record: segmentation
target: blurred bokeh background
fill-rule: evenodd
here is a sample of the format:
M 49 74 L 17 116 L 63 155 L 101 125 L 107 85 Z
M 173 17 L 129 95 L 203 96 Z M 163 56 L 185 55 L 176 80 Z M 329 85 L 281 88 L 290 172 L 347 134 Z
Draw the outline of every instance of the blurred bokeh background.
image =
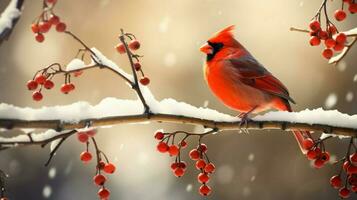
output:
M 117 37 L 121 27 L 136 35 L 142 43 L 139 53 L 144 55 L 142 62 L 145 71 L 151 79 L 150 88 L 158 100 L 169 97 L 201 107 L 207 101 L 208 107 L 233 115 L 237 114 L 221 104 L 211 93 L 205 83 L 202 74 L 202 64 L 204 57 L 197 49 L 213 33 L 228 25 L 236 24 L 235 35 L 269 70 L 283 81 L 298 104 L 294 106 L 295 110 L 323 107 L 351 114 L 357 113 L 356 99 L 352 97 L 357 91 L 355 75 L 357 71 L 356 46 L 338 66 L 329 65 L 321 55 L 321 47 L 310 48 L 307 34 L 288 31 L 291 26 L 304 28 L 315 13 L 322 0 L 307 1 L 295 0 L 248 1 L 228 0 L 84 0 L 59 0 L 55 11 L 74 33 L 90 46 L 94 46 L 125 69 L 129 70 L 126 57 L 118 55 L 113 47 L 118 43 Z M 338 199 L 337 192 L 329 186 L 329 178 L 338 170 L 340 166 L 328 166 L 320 170 L 315 170 L 300 152 L 291 134 L 280 131 L 252 131 L 248 134 L 240 134 L 236 131 L 226 132 L 203 139 L 209 148 L 209 155 L 218 168 L 210 183 L 214 191 L 207 199 L 246 200 L 261 199 L 268 200 L 289 199 L 293 200 Z M 65 65 L 74 57 L 80 47 L 71 37 L 51 31 L 43 44 L 36 43 L 29 24 L 41 13 L 41 0 L 25 1 L 24 13 L 9 40 L 0 46 L 0 102 L 23 106 L 37 107 L 68 104 L 78 101 L 87 101 L 95 105 L 106 97 L 135 98 L 134 93 L 116 76 L 107 71 L 93 70 L 74 80 L 77 90 L 69 95 L 62 95 L 58 90 L 46 91 L 43 102 L 38 103 L 32 102 L 31 93 L 24 87 L 27 80 L 31 79 L 35 71 L 55 62 Z M 173 176 L 169 167 L 171 159 L 156 152 L 153 133 L 156 129 L 200 131 L 201 127 L 154 123 L 135 125 L 122 125 L 107 129 L 101 129 L 98 138 L 100 147 L 118 167 L 118 173 L 110 177 L 108 186 L 112 193 L 112 199 L 119 200 L 143 199 L 147 200 L 162 199 L 178 200 L 203 199 L 197 192 L 199 185 L 196 180 L 197 171 L 190 166 L 185 177 L 178 179 Z M 96 199 L 97 187 L 91 182 L 95 171 L 94 164 L 84 165 L 79 161 L 79 153 L 86 148 L 73 138 L 67 141 L 58 152 L 50 167 L 44 167 L 50 148 L 28 147 L 0 152 L 0 168 L 9 174 L 8 183 L 8 196 L 12 199 L 50 199 L 55 200 Z M 347 141 L 334 139 L 327 142 L 328 149 L 339 157 L 344 153 Z M 342 31 L 357 26 L 357 17 L 349 15 L 346 21 L 337 25 Z M 331 14 L 340 4 L 338 0 L 328 6 Z M 0 0 L 0 11 L 5 8 L 9 0 Z M 55 78 L 57 86 L 64 80 Z M 8 136 L 15 132 L 2 133 Z

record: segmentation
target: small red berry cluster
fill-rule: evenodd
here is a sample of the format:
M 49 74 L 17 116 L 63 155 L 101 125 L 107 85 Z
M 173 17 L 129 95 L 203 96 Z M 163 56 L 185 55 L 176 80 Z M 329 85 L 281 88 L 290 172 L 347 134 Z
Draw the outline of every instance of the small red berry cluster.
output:
M 112 174 L 115 172 L 116 168 L 114 164 L 109 162 L 108 158 L 107 157 L 103 152 L 99 150 L 97 145 L 94 139 L 94 135 L 96 134 L 96 130 L 95 129 L 91 129 L 86 131 L 81 131 L 77 133 L 77 138 L 81 143 L 85 143 L 86 145 L 86 150 L 81 153 L 80 155 L 80 159 L 84 164 L 89 163 L 92 159 L 92 155 L 89 150 L 89 146 L 90 142 L 89 140 L 91 137 L 93 142 L 96 150 L 97 161 L 96 172 L 95 176 L 93 177 L 93 181 L 96 185 L 100 187 L 99 191 L 98 192 L 99 199 L 104 200 L 105 200 L 109 199 L 110 193 L 110 192 L 105 186 L 106 181 L 107 183 L 107 177 L 101 173 L 103 171 L 107 174 Z M 104 156 L 105 160 L 104 162 L 102 158 L 101 159 L 102 154 Z
M 332 176 L 330 180 L 330 183 L 332 187 L 339 190 L 339 196 L 342 198 L 346 198 L 350 197 L 351 193 L 352 192 L 357 193 L 357 150 L 355 146 L 353 144 L 353 138 L 352 138 L 347 155 L 340 161 L 343 163 L 341 167 L 339 174 Z M 354 153 L 350 154 L 353 146 L 354 150 Z M 344 173 L 345 180 L 341 179 Z
M 342 2 L 342 8 L 335 11 L 334 16 L 337 21 L 342 21 L 346 19 L 347 15 L 345 11 L 344 10 L 344 4 L 346 4 L 348 5 L 348 9 L 351 14 L 353 14 L 357 13 L 357 2 L 354 0 L 342 0 L 343 4 Z
M 322 141 L 316 142 L 311 138 L 308 138 L 303 141 L 303 148 L 308 151 L 307 152 L 306 155 L 308 159 L 314 161 L 313 164 L 316 169 L 319 169 L 323 167 L 330 159 L 330 155 L 325 149 L 324 145 Z
M 41 101 L 43 98 L 42 89 L 44 88 L 48 90 L 52 89 L 55 85 L 53 81 L 51 80 L 57 72 L 64 72 L 61 68 L 59 64 L 56 63 L 49 66 L 37 72 L 33 78 L 33 79 L 28 81 L 26 85 L 27 85 L 28 90 L 32 91 L 35 90 L 32 95 L 33 100 L 36 101 Z M 65 83 L 61 85 L 60 91 L 65 94 L 67 94 L 75 89 L 75 85 L 71 82 L 71 75 L 67 73 L 65 73 Z M 58 66 L 58 69 L 54 68 Z
M 347 45 L 347 36 L 343 33 L 338 31 L 336 27 L 330 20 L 326 12 L 327 2 L 328 1 L 324 0 L 324 2 L 317 13 L 314 18 L 309 25 L 310 30 L 309 33 L 311 37 L 309 42 L 311 46 L 319 46 L 322 40 L 324 42 L 325 47 L 321 55 L 327 59 L 333 58 L 334 52 L 341 52 Z M 352 15 L 357 12 L 356 10 L 357 4 L 354 0 L 342 0 L 342 9 L 336 10 L 334 16 L 337 21 L 343 21 L 348 16 L 344 10 L 344 5 L 345 3 L 349 5 L 349 10 Z M 324 31 L 321 25 L 321 12 L 325 12 L 326 24 Z
M 190 134 L 186 132 L 181 131 L 177 131 L 172 133 L 165 133 L 161 131 L 156 131 L 154 138 L 160 141 L 157 145 L 157 150 L 162 153 L 167 153 L 171 156 L 176 156 L 175 160 L 170 166 L 173 172 L 176 177 L 180 177 L 184 175 L 187 167 L 186 162 L 181 160 L 181 149 L 187 147 L 187 143 L 186 140 Z M 193 149 L 189 152 L 189 156 L 191 160 L 196 161 L 195 165 L 196 169 L 200 171 L 197 177 L 198 182 L 202 184 L 199 189 L 199 193 L 203 196 L 207 196 L 212 192 L 211 188 L 206 184 L 210 181 L 210 176 L 215 170 L 214 164 L 210 162 L 208 157 L 206 153 L 208 149 L 206 145 L 200 142 L 197 147 L 197 148 Z M 174 140 L 177 133 L 182 133 L 187 134 L 176 146 Z M 169 144 L 171 139 L 171 146 Z
M 57 0 L 44 0 L 44 5 L 43 10 L 39 17 L 35 19 L 31 26 L 31 31 L 35 34 L 35 38 L 37 42 L 42 43 L 45 39 L 45 38 L 44 34 L 48 32 L 51 28 L 53 26 L 55 27 L 56 31 L 60 32 L 64 32 L 66 29 L 66 25 L 65 23 L 60 21 L 60 18 L 56 15 L 54 14 L 53 9 L 57 2 Z
M 322 30 L 320 22 L 318 20 L 314 20 L 310 22 L 309 26 L 311 31 L 310 32 L 310 45 L 313 46 L 318 46 L 321 44 L 321 40 L 323 40 L 325 45 L 325 48 L 322 53 L 323 57 L 327 59 L 329 59 L 333 57 L 334 53 L 334 51 L 339 52 L 343 50 L 346 44 L 347 40 L 347 36 L 343 33 L 338 33 L 336 26 L 331 23 L 327 25 L 327 26 L 326 30 Z
M 141 56 L 132 53 L 131 51 L 136 51 L 140 48 L 141 44 L 140 43 L 133 34 L 129 33 L 125 33 L 124 35 L 130 39 L 130 43 L 129 41 L 128 45 L 124 43 L 119 43 L 119 44 L 115 46 L 115 48 L 119 54 L 126 54 L 128 50 L 129 51 L 128 54 L 134 58 L 136 62 L 133 63 L 133 66 L 136 72 L 140 72 L 141 76 L 142 76 L 139 81 L 140 81 L 141 84 L 146 86 L 147 85 L 150 83 L 150 79 L 147 77 L 145 75 L 142 69 L 142 65 L 140 63 L 140 59 L 139 59 Z

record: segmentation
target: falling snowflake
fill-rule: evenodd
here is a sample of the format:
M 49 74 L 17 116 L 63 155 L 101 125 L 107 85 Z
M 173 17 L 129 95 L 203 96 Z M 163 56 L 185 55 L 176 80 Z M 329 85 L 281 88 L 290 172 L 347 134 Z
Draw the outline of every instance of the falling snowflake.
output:
M 44 198 L 49 198 L 50 197 L 52 193 L 52 189 L 51 186 L 47 185 L 43 188 L 43 192 L 42 193 Z
M 54 179 L 56 175 L 57 172 L 55 167 L 54 167 L 50 168 L 50 169 L 48 173 L 48 175 L 50 179 Z
M 353 100 L 354 96 L 353 92 L 349 91 L 346 95 L 346 100 L 347 102 L 351 102 Z
M 329 109 L 335 106 L 337 102 L 338 98 L 336 94 L 334 93 L 330 93 L 332 94 L 329 94 L 325 101 L 325 106 L 328 110 Z

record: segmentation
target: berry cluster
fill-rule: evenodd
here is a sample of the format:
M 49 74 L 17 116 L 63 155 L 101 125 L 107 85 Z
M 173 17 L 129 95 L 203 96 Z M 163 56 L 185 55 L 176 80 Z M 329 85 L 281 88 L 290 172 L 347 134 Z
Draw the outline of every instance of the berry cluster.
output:
M 332 187 L 339 190 L 339 196 L 342 198 L 348 198 L 351 194 L 351 192 L 357 193 L 357 149 L 352 141 L 356 138 L 351 138 L 351 140 L 347 154 L 342 160 L 339 160 L 342 162 L 341 169 L 339 173 L 339 174 L 332 176 L 330 180 L 330 183 Z M 351 154 L 352 148 L 354 148 L 354 153 Z M 344 174 L 345 180 L 341 179 Z
M 164 133 L 161 131 L 156 131 L 154 138 L 160 141 L 157 146 L 157 150 L 162 153 L 167 153 L 171 156 L 176 156 L 175 160 L 170 166 L 173 172 L 176 177 L 180 177 L 184 175 L 187 167 L 186 162 L 181 160 L 181 149 L 187 147 L 186 138 L 192 134 L 185 132 L 181 131 L 177 131 L 172 133 Z M 192 160 L 196 162 L 195 165 L 196 169 L 200 171 L 197 177 L 198 182 L 202 184 L 199 189 L 199 193 L 203 196 L 208 196 L 211 192 L 211 188 L 206 184 L 210 181 L 210 176 L 215 170 L 214 164 L 210 162 L 208 157 L 206 153 L 207 153 L 207 146 L 204 144 L 199 142 L 197 148 L 193 149 L 189 152 L 189 156 Z M 186 134 L 184 138 L 176 145 L 175 142 L 175 137 L 177 133 L 182 133 Z M 171 139 L 171 146 L 169 144 Z
M 60 32 L 64 32 L 66 29 L 66 24 L 63 22 L 61 22 L 59 17 L 58 16 L 54 14 L 53 9 L 57 2 L 57 0 L 45 0 L 44 3 L 44 7 L 42 12 L 38 18 L 32 23 L 31 28 L 32 32 L 35 34 L 35 38 L 37 42 L 42 43 L 45 39 L 45 38 L 44 34 L 48 32 L 51 28 L 53 26 L 55 27 L 56 31 Z
M 313 164 L 316 169 L 319 169 L 323 167 L 330 159 L 330 154 L 326 151 L 325 150 L 324 145 L 322 141 L 316 142 L 311 138 L 308 138 L 303 141 L 303 148 L 308 151 L 307 152 L 306 155 L 308 159 L 313 161 Z
M 96 185 L 100 187 L 99 191 L 98 192 L 99 199 L 104 200 L 105 200 L 109 199 L 110 193 L 110 192 L 105 186 L 106 181 L 107 183 L 107 177 L 101 173 L 104 171 L 107 174 L 112 174 L 114 173 L 116 169 L 115 165 L 109 162 L 108 159 L 104 153 L 98 149 L 98 147 L 94 139 L 94 135 L 96 134 L 96 130 L 94 129 L 89 129 L 91 130 L 83 131 L 79 131 L 77 134 L 77 138 L 81 143 L 85 143 L 86 145 L 86 150 L 81 153 L 80 155 L 80 159 L 84 164 L 89 163 L 92 159 L 92 155 L 89 150 L 89 143 L 90 145 L 89 139 L 92 138 L 96 152 L 97 159 L 96 172 L 95 176 L 93 177 L 93 181 Z M 105 161 L 104 162 L 101 156 L 103 155 L 105 159 Z
M 327 13 L 326 14 L 327 1 L 325 0 L 318 12 L 310 23 L 309 26 L 309 33 L 311 37 L 309 42 L 311 46 L 319 46 L 321 43 L 321 41 L 324 41 L 325 48 L 322 52 L 322 56 L 328 59 L 332 58 L 335 52 L 341 52 L 344 48 L 348 46 L 347 41 L 347 36 L 343 33 L 338 31 L 336 27 L 330 20 Z M 334 16 L 337 21 L 343 21 L 347 16 L 346 12 L 344 11 L 344 7 L 345 3 L 349 5 L 349 10 L 352 15 L 357 12 L 356 10 L 357 4 L 354 0 L 342 0 L 342 9 L 336 10 Z M 321 12 L 325 12 L 326 27 L 325 25 L 324 29 L 321 24 Z
M 318 20 L 314 20 L 310 22 L 309 26 L 311 31 L 310 32 L 310 45 L 313 46 L 318 46 L 321 44 L 321 40 L 324 41 L 325 47 L 325 48 L 322 53 L 323 57 L 327 59 L 329 59 L 333 57 L 334 53 L 334 51 L 339 52 L 343 50 L 346 45 L 347 40 L 347 36 L 343 33 L 338 33 L 336 26 L 332 24 L 328 24 L 326 28 L 326 30 L 322 30 L 320 22 Z
M 348 9 L 351 14 L 353 14 L 357 13 L 357 2 L 354 0 L 343 0 L 342 8 L 335 11 L 334 16 L 337 21 L 342 21 L 346 19 L 347 15 L 347 14 L 344 10 L 344 3 L 348 5 Z
M 63 72 L 63 71 L 59 65 L 60 64 L 54 64 L 37 72 L 33 79 L 28 81 L 26 85 L 27 85 L 28 90 L 32 90 L 30 91 L 37 90 L 33 92 L 32 97 L 34 101 L 41 101 L 43 98 L 42 89 L 44 88 L 48 90 L 52 89 L 55 85 L 53 81 L 51 80 L 57 72 Z M 71 83 L 71 78 L 70 80 L 71 75 L 67 73 L 65 75 L 65 83 L 61 85 L 60 91 L 65 94 L 67 94 L 75 89 L 75 84 Z
M 133 34 L 128 33 L 124 34 L 124 35 L 130 39 L 130 41 L 128 44 L 122 43 L 122 42 L 115 46 L 115 48 L 119 54 L 126 54 L 128 50 L 129 51 L 128 54 L 132 56 L 135 60 L 136 62 L 133 63 L 133 66 L 136 72 L 140 72 L 141 76 L 142 76 L 139 81 L 141 84 L 146 86 L 147 85 L 150 83 L 150 79 L 147 77 L 145 75 L 142 69 L 142 66 L 139 59 L 141 56 L 134 54 L 133 55 L 131 51 L 137 51 L 140 47 L 141 46 L 140 43 Z

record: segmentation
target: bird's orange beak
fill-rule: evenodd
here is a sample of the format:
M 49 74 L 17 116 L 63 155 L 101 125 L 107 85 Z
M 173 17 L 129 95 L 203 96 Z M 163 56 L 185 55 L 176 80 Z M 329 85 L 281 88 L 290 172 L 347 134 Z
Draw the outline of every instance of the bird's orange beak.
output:
M 200 51 L 206 54 L 212 54 L 213 52 L 213 48 L 207 43 L 204 44 L 204 45 L 200 47 Z

